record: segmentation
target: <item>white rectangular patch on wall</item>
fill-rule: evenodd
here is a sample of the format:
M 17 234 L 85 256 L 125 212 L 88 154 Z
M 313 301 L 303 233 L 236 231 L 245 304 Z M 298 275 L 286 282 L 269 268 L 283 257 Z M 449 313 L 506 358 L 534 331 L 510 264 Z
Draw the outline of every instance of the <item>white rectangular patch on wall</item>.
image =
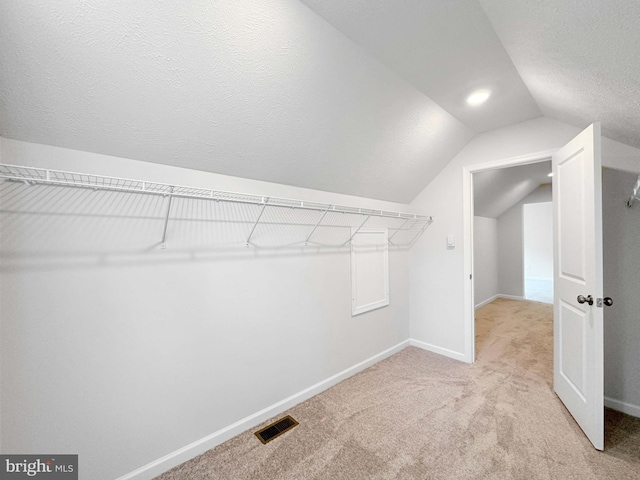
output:
M 351 274 L 352 296 L 352 316 L 366 312 L 389 305 L 389 288 L 388 229 L 361 229 L 354 236 L 351 242 Z

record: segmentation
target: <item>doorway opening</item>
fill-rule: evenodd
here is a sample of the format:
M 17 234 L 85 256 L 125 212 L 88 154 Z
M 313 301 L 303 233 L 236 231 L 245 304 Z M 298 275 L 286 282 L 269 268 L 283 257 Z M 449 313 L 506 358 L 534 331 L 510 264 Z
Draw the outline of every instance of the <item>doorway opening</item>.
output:
M 551 177 L 551 162 L 546 160 L 541 162 L 494 169 L 473 173 L 472 177 L 473 195 L 473 277 L 474 305 L 476 309 L 499 298 L 518 300 L 525 299 L 553 304 L 553 219 Z
M 536 203 L 527 203 L 525 198 L 522 208 L 523 245 L 524 277 L 524 299 L 553 304 L 553 206 L 552 201 Z M 540 188 L 547 191 L 546 184 Z
M 553 209 L 551 160 L 545 159 L 538 162 L 491 169 L 472 173 L 472 190 L 473 228 L 472 241 L 475 346 L 480 359 L 504 356 L 504 361 L 527 365 L 541 377 L 552 384 L 553 368 Z M 521 357 L 514 356 L 510 344 L 522 345 Z M 528 348 L 539 353 L 536 358 L 527 354 Z
M 475 362 L 476 355 L 475 328 L 475 309 L 492 300 L 492 296 L 497 294 L 497 289 L 487 297 L 476 301 L 474 289 L 475 284 L 482 285 L 481 281 L 484 270 L 474 271 L 474 233 L 476 206 L 474 200 L 474 188 L 478 188 L 478 179 L 477 174 L 484 172 L 492 172 L 485 180 L 491 185 L 491 175 L 497 175 L 509 167 L 525 166 L 546 162 L 550 162 L 555 150 L 548 150 L 527 155 L 505 159 L 467 167 L 463 167 L 463 226 L 464 248 L 464 275 L 469 280 L 464 282 L 464 334 L 465 360 L 471 363 Z M 524 280 L 516 283 L 520 289 L 520 297 L 524 296 Z M 505 285 L 513 286 L 506 276 L 497 276 Z M 498 248 L 510 245 L 504 238 L 500 238 L 501 244 L 496 244 Z M 474 273 L 481 275 L 480 279 L 474 279 Z M 497 222 L 494 229 L 497 238 Z M 512 192 L 517 192 L 518 188 L 514 188 Z M 485 214 L 484 218 L 491 218 Z M 497 251 L 494 252 L 497 258 Z M 524 262 L 520 262 L 521 267 Z M 474 183 L 474 174 L 476 178 Z
M 625 205 L 638 173 L 621 172 L 605 168 L 602 181 L 602 201 L 604 224 L 604 294 L 614 296 L 614 306 L 605 311 L 604 327 L 606 331 L 604 350 L 605 380 L 604 405 L 617 411 L 607 410 L 606 430 L 607 442 L 623 430 L 615 422 L 633 422 L 634 432 L 638 432 L 636 421 L 617 412 L 623 412 L 635 417 L 640 417 L 640 391 L 636 389 L 640 362 L 640 357 L 637 353 L 637 348 L 624 348 L 632 337 L 634 346 L 640 338 L 640 330 L 636 321 L 633 325 L 624 324 L 623 318 L 636 318 L 638 296 L 635 292 L 640 277 L 637 272 L 640 247 L 639 218 L 629 216 L 638 214 Z M 546 160 L 543 155 L 533 155 L 529 157 L 464 169 L 465 193 L 465 220 L 469 241 L 465 246 L 469 261 L 467 265 L 470 282 L 465 294 L 470 302 L 466 303 L 466 313 L 470 322 L 466 324 L 474 335 L 471 339 L 471 350 L 475 360 L 475 308 L 483 305 L 482 288 L 484 288 L 487 301 L 485 305 L 501 297 L 509 299 L 508 294 L 500 294 L 500 290 L 506 283 L 498 279 L 496 293 L 488 296 L 486 288 L 492 284 L 482 281 L 487 269 L 479 268 L 480 264 L 491 257 L 491 249 L 482 251 L 476 243 L 481 233 L 491 229 L 491 221 L 477 219 L 478 213 L 474 195 L 478 185 L 479 173 L 502 170 L 515 165 L 528 165 Z M 527 266 L 524 251 L 526 247 L 523 239 L 521 299 L 530 297 L 526 280 Z M 497 217 L 494 232 L 496 245 L 508 245 L 509 238 L 501 234 L 497 227 Z M 499 246 L 492 251 L 496 258 L 501 250 Z M 620 314 L 623 308 L 629 315 Z M 512 285 L 519 285 L 516 280 Z M 629 247 L 630 243 L 637 247 Z

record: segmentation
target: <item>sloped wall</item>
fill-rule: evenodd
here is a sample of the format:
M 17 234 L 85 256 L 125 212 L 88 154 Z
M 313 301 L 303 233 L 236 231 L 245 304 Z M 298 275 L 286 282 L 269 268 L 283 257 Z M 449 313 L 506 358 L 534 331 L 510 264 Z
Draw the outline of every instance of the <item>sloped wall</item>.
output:
M 364 50 L 298 0 L 222 0 L 199 2 L 100 2 L 88 4 L 85 0 L 67 0 L 60 2 L 26 1 L 0 2 L 0 104 L 0 135 L 27 141 L 303 187 L 406 203 L 474 136 L 471 130 Z

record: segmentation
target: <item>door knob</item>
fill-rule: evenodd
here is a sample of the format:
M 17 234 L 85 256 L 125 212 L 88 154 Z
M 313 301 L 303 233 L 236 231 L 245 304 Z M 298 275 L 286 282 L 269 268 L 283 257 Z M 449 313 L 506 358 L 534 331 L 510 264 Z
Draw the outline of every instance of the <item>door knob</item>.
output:
M 605 297 L 603 300 L 604 305 L 608 306 L 612 306 L 613 305 L 613 301 L 611 297 Z
M 593 298 L 590 294 L 586 297 L 582 296 L 584 295 L 579 295 L 577 298 L 578 303 L 582 304 L 587 303 L 590 305 L 593 305 Z

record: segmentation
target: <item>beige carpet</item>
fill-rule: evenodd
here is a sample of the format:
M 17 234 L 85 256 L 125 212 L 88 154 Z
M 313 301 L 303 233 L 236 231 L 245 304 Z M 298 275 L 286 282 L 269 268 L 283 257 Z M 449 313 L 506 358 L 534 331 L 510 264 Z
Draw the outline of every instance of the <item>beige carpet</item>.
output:
M 540 303 L 498 300 L 477 311 L 477 363 L 470 365 L 410 347 L 286 412 L 301 422 L 299 426 L 264 446 L 253 434 L 254 428 L 157 478 L 164 480 L 198 479 L 350 479 L 640 479 L 640 420 L 608 410 L 605 453 L 594 450 L 552 391 L 552 306 Z

